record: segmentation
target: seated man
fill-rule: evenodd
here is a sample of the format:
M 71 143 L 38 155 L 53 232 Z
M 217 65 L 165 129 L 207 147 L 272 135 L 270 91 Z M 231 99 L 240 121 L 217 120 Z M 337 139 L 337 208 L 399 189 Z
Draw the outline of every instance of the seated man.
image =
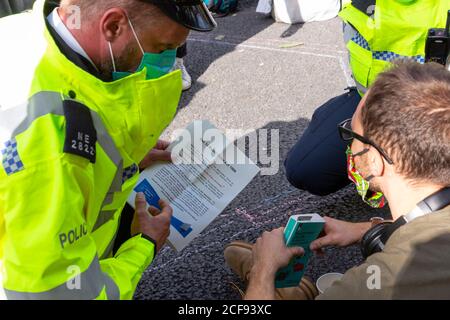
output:
M 311 298 L 311 290 L 306 290 L 308 282 L 303 280 L 299 287 L 286 289 L 274 289 L 274 283 L 276 271 L 287 264 L 293 256 L 302 254 L 303 250 L 318 250 L 327 245 L 346 246 L 362 240 L 363 251 L 368 257 L 364 263 L 347 271 L 341 280 L 336 282 L 316 298 L 323 299 L 450 299 L 450 255 L 444 254 L 450 250 L 450 73 L 443 67 L 436 64 L 421 65 L 414 63 L 401 65 L 381 74 L 359 105 L 354 116 L 339 126 L 339 131 L 343 140 L 350 142 L 347 153 L 349 177 L 358 183 L 358 190 L 361 196 L 366 196 L 368 188 L 378 193 L 378 201 L 385 199 L 389 202 L 394 223 L 387 222 L 374 226 L 370 223 L 350 223 L 326 218 L 325 236 L 312 243 L 310 248 L 287 248 L 284 243 L 283 228 L 264 233 L 253 246 L 239 242 L 228 245 L 225 251 L 225 258 L 231 269 L 240 275 L 243 280 L 248 280 L 247 299 L 302 298 Z M 373 272 L 379 270 L 375 276 L 379 276 L 371 286 Z

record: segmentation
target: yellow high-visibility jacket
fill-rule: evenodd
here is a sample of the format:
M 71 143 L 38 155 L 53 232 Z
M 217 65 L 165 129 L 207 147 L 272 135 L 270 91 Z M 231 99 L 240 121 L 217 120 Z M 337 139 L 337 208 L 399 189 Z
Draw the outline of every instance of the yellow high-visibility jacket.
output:
M 138 176 L 138 164 L 155 144 L 161 133 L 174 117 L 181 94 L 181 73 L 177 71 L 156 80 L 146 80 L 146 69 L 118 81 L 107 83 L 80 69 L 62 54 L 47 28 L 43 11 L 45 1 L 41 0 L 35 4 L 33 11 L 0 19 L 0 271 L 0 297 L 12 299 L 131 299 L 144 270 L 150 265 L 155 253 L 154 243 L 138 235 L 125 242 L 113 257 L 112 250 L 121 212 Z
M 393 61 L 401 60 L 415 61 L 419 63 L 425 63 L 425 46 L 429 28 L 446 28 L 447 13 L 450 8 L 450 0 L 377 0 L 375 6 L 368 7 L 366 12 L 361 11 L 350 3 L 346 4 L 339 15 L 345 23 L 344 35 L 350 58 L 350 64 L 359 93 L 364 94 L 380 73 L 390 66 Z

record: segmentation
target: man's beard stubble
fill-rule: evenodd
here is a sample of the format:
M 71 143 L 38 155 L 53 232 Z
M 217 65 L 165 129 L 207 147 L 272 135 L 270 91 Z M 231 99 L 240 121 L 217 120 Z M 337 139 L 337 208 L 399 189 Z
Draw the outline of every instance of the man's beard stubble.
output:
M 115 61 L 116 71 L 130 72 L 132 73 L 136 71 L 131 69 L 136 67 L 136 63 L 131 63 L 130 60 L 134 57 L 138 57 L 139 50 L 132 45 L 130 41 L 125 50 L 120 54 L 114 53 L 114 57 Z M 105 81 L 112 81 L 112 74 L 114 70 L 112 59 L 112 57 L 101 62 L 100 66 L 98 67 L 99 71 L 100 78 Z
M 365 179 L 369 182 L 369 189 L 374 192 L 380 192 L 382 191 L 380 185 L 375 181 L 376 177 L 372 177 L 372 179 L 368 180 L 367 178 L 371 176 L 370 171 L 371 173 L 370 167 L 368 163 L 368 156 L 369 155 L 365 154 L 360 156 L 360 161 L 359 161 L 357 170 L 362 176 Z M 356 167 L 356 162 L 355 165 Z

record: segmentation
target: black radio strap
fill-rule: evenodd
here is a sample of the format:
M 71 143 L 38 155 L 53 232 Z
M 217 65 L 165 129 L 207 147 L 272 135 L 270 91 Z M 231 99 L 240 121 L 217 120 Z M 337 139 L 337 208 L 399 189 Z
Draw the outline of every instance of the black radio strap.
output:
M 352 5 L 359 10 L 365 14 L 369 16 L 370 15 L 369 10 L 370 7 L 375 5 L 376 4 L 376 0 L 352 0 Z

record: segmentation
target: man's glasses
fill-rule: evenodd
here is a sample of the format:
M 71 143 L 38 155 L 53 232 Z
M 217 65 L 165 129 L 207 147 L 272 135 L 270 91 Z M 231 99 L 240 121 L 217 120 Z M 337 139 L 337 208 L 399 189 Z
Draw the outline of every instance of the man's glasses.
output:
M 390 165 L 393 165 L 393 162 L 389 156 L 379 147 L 373 142 L 369 139 L 362 136 L 356 133 L 352 130 L 351 123 L 352 119 L 347 119 L 338 125 L 338 128 L 341 139 L 345 141 L 351 141 L 354 139 L 356 139 L 360 141 L 365 144 L 373 146 L 386 160 Z

